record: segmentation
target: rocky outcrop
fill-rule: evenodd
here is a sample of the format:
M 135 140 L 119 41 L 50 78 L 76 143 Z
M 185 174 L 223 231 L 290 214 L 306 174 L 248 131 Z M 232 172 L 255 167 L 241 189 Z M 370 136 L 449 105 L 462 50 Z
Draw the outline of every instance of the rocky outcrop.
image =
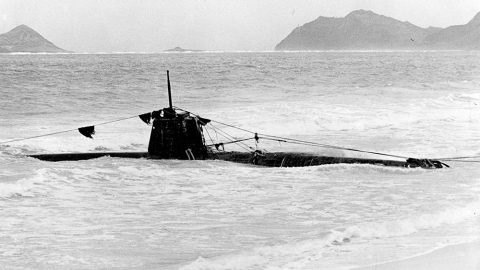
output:
M 176 47 L 172 49 L 165 50 L 165 52 L 203 52 L 203 50 L 186 49 L 184 49 L 180 47 Z

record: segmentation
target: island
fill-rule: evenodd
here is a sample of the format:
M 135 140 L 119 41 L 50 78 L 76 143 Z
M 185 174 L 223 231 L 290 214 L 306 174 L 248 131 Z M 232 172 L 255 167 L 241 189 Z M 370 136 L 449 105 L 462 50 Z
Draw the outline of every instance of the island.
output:
M 165 52 L 204 52 L 204 50 L 200 50 L 188 49 L 184 49 L 180 47 L 176 47 L 172 49 L 165 50 Z
M 321 16 L 313 21 L 296 28 L 274 48 L 278 51 L 298 51 L 321 50 L 423 50 L 427 49 L 438 50 L 480 50 L 480 11 L 467 25 L 459 25 L 442 28 L 435 27 L 423 28 L 410 23 L 401 21 L 365 10 L 358 10 L 350 13 L 343 18 L 325 17 Z
M 58 47 L 43 37 L 37 32 L 25 25 L 20 25 L 8 32 L 0 35 L 0 53 L 16 53 L 20 52 L 35 53 L 68 53 L 69 51 L 64 50 Z

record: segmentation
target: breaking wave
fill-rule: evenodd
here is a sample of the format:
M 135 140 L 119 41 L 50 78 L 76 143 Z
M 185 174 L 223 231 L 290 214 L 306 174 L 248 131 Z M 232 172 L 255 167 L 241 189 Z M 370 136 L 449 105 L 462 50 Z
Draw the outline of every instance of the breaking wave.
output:
M 44 182 L 46 178 L 46 174 L 48 169 L 44 168 L 36 171 L 36 175 L 28 178 L 23 178 L 14 182 L 0 182 L 0 198 L 19 197 L 34 197 L 34 190 L 38 183 Z
M 480 201 L 476 201 L 461 207 L 453 207 L 445 210 L 430 214 L 425 214 L 421 216 L 376 223 L 372 222 L 358 224 L 343 228 L 334 229 L 325 233 L 317 239 L 310 239 L 295 243 L 258 247 L 251 250 L 210 258 L 205 258 L 201 257 L 187 265 L 180 268 L 181 270 L 228 269 L 303 269 L 311 263 L 319 260 L 335 246 L 344 245 L 351 245 L 351 249 L 355 249 L 354 244 L 363 240 L 389 238 L 403 236 L 413 234 L 423 230 L 431 229 L 446 225 L 454 225 L 466 220 L 471 219 L 476 217 L 480 210 Z

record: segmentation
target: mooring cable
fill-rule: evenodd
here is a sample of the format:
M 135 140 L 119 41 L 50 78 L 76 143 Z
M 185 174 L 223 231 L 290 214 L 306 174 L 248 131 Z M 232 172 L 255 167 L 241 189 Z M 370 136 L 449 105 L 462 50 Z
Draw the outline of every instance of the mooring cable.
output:
M 14 142 L 25 140 L 26 140 L 43 137 L 59 134 L 64 133 L 75 131 L 78 131 L 78 128 L 74 129 L 73 129 L 62 131 L 46 134 L 29 137 L 28 137 L 17 139 L 1 142 L 0 143 L 0 144 L 4 144 Z
M 446 161 L 459 162 L 476 163 L 480 163 L 480 160 L 467 160 L 451 159 L 436 159 L 439 160 Z
M 233 141 L 225 142 L 220 143 L 222 144 L 229 144 L 241 142 L 249 140 L 253 140 L 255 138 L 247 138 L 245 139 L 241 139 Z M 208 145 L 205 146 L 213 146 L 218 145 L 212 142 L 212 144 Z
M 224 131 L 218 128 L 211 124 L 210 124 L 212 128 L 213 129 L 222 136 L 226 138 L 228 140 L 233 142 L 233 141 L 237 139 L 235 138 Z M 250 152 L 251 152 L 252 148 L 244 143 L 242 142 L 238 142 L 237 144 L 242 148 Z
M 78 128 L 74 128 L 76 129 L 71 129 L 62 131 L 45 134 L 29 137 L 28 137 L 17 139 L 1 142 L 0 143 L 0 144 L 4 144 L 14 142 L 26 140 L 43 137 L 60 134 L 74 131 L 78 131 Z M 104 125 L 116 122 L 127 120 L 133 118 L 138 117 L 138 115 L 134 115 L 136 116 L 132 116 L 119 119 L 92 125 L 90 126 L 97 126 Z
M 210 125 L 213 130 L 218 134 L 223 137 L 227 140 L 231 142 L 235 141 L 236 139 L 232 136 L 225 132 L 220 129 L 219 129 L 212 125 Z M 245 144 L 241 145 L 242 144 L 238 143 L 240 147 L 248 151 L 251 151 L 249 146 Z
M 312 146 L 342 150 L 352 151 L 357 152 L 366 153 L 384 156 L 392 157 L 397 158 L 408 159 L 409 157 L 378 152 L 362 150 L 358 149 L 343 147 L 317 143 L 294 139 L 266 134 L 258 133 L 258 135 L 285 140 L 285 141 L 282 142 L 291 143 L 296 142 Z M 213 122 L 221 124 L 230 127 L 243 131 L 254 134 L 257 132 L 255 132 L 241 128 L 214 120 L 210 119 Z M 178 107 L 174 108 L 199 116 L 198 115 L 189 111 L 187 111 Z
M 455 157 L 448 157 L 440 158 L 436 158 L 434 159 L 441 160 L 452 160 L 467 159 L 476 158 L 480 158 L 480 156 L 476 155 L 478 156 L 471 156 Z
M 384 153 L 376 152 L 344 147 L 318 143 L 284 137 L 258 133 L 261 137 L 259 138 L 281 142 L 313 146 L 334 149 L 358 152 L 404 159 L 408 159 L 409 157 Z M 250 152 L 253 148 L 242 142 L 249 139 L 238 140 L 232 136 L 211 124 L 210 125 L 217 135 L 219 133 L 232 143 L 236 143 L 242 148 Z M 4 144 L 14 142 L 32 139 L 60 134 L 74 131 L 78 131 L 78 128 L 67 130 L 23 138 L 0 142 L 0 144 Z M 462 160 L 460 159 L 480 158 L 480 156 L 470 156 L 466 157 L 435 158 L 437 160 L 444 160 L 464 162 L 480 162 L 480 161 L 474 161 Z M 253 134 L 258 134 L 252 131 L 218 121 L 209 119 L 210 121 L 229 127 Z M 138 117 L 139 115 L 122 118 L 93 125 L 91 126 L 98 126 L 126 120 Z M 174 106 L 174 108 L 189 113 L 198 117 L 198 115 L 196 114 L 178 107 Z M 208 135 L 213 144 L 213 140 L 207 130 Z M 205 126 L 207 124 L 202 122 Z
M 269 137 L 274 138 L 278 138 L 282 140 L 284 142 L 283 140 L 287 140 L 286 142 L 289 143 L 298 143 L 306 145 L 314 146 L 333 149 L 341 150 L 345 150 L 349 151 L 366 153 L 384 156 L 399 158 L 406 159 L 410 157 L 396 155 L 377 152 L 357 149 L 344 147 L 329 145 L 306 141 L 293 139 L 284 137 L 268 135 L 266 134 L 258 134 L 260 135 Z
M 212 143 L 213 145 L 214 143 L 214 141 L 211 136 L 206 126 L 205 125 L 205 130 L 207 134 L 210 139 L 210 140 Z

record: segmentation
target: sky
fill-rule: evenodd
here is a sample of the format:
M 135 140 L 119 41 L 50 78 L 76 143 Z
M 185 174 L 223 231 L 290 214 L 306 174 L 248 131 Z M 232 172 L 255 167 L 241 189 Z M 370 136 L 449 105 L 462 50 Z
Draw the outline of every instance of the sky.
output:
M 315 0 L 85 0 L 0 0 L 0 33 L 4 33 L 21 24 L 25 24 L 62 49 L 77 52 L 159 52 L 179 46 L 188 49 L 224 51 L 270 51 L 296 27 L 314 20 L 320 16 L 329 17 L 343 17 L 354 10 L 363 9 L 403 21 L 407 21 L 423 28 L 432 26 L 445 28 L 449 26 L 467 24 L 480 10 L 480 0 Z

